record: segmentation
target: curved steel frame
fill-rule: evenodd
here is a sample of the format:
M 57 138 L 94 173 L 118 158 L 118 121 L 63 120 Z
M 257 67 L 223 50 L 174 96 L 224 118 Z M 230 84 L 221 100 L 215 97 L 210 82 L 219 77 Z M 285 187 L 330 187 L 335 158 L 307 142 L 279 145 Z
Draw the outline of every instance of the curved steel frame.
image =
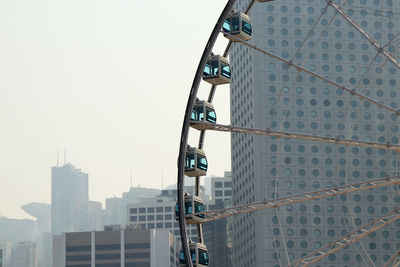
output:
M 222 12 L 210 36 L 199 63 L 192 85 L 187 104 L 182 128 L 178 161 L 178 182 L 177 180 L 179 221 L 182 246 L 187 267 L 192 267 L 193 265 L 190 254 L 189 246 L 187 238 L 186 225 L 184 219 L 184 164 L 186 152 L 188 135 L 190 126 L 190 117 L 196 98 L 203 71 L 207 60 L 211 54 L 215 43 L 221 30 L 226 17 L 233 8 L 233 7 L 237 0 L 229 0 Z M 202 130 L 199 138 L 198 148 L 202 149 L 203 147 L 205 135 L 205 130 Z M 212 102 L 215 92 L 216 87 L 214 84 L 211 88 L 207 101 Z M 200 181 L 199 177 L 196 177 L 195 188 L 195 195 L 199 195 Z M 256 1 L 257 0 L 250 0 L 248 5 L 244 13 L 248 14 Z M 232 44 L 230 40 L 223 54 L 224 57 L 227 57 L 230 51 Z M 200 240 L 203 241 L 201 225 L 198 225 L 198 235 Z
M 233 7 L 237 0 L 229 0 L 222 12 L 211 34 L 204 50 L 195 75 L 190 92 L 187 104 L 181 133 L 180 146 L 178 160 L 178 177 L 177 181 L 179 221 L 181 241 L 187 267 L 193 267 L 193 263 L 191 259 L 189 244 L 187 237 L 186 226 L 184 216 L 184 173 L 185 159 L 190 123 L 190 116 L 197 97 L 197 94 L 205 65 L 207 60 L 211 54 L 215 43 L 221 30 L 226 17 L 233 8 Z M 198 148 L 202 149 L 203 147 L 206 129 L 201 131 L 199 139 Z M 211 88 L 208 98 L 208 102 L 212 102 L 215 92 L 216 87 L 214 84 Z M 198 196 L 200 187 L 200 177 L 196 177 L 195 186 L 195 195 Z M 248 14 L 257 0 L 250 0 L 248 5 L 244 13 Z M 199 241 L 203 242 L 203 237 L 201 224 L 197 224 Z M 230 40 L 222 56 L 227 57 L 230 51 L 232 44 Z M 399 115 L 400 115 L 399 111 L 389 110 Z M 327 0 L 328 5 L 332 5 L 332 1 Z M 251 48 L 258 50 L 255 46 Z M 380 49 L 381 53 L 386 51 Z M 394 63 L 398 66 L 397 61 L 392 63 Z M 372 102 L 370 99 L 363 99 Z M 380 103 L 373 103 L 379 106 Z M 315 75 L 315 73 L 311 73 L 311 75 Z M 292 63 L 288 65 L 295 65 Z
M 178 162 L 178 181 L 177 185 L 178 195 L 178 200 L 179 222 L 182 247 L 187 267 L 192 267 L 193 265 L 191 258 L 189 246 L 187 238 L 186 226 L 184 216 L 184 169 L 188 135 L 190 125 L 189 123 L 192 110 L 195 102 L 203 71 L 207 60 L 211 54 L 215 43 L 222 28 L 223 22 L 237 0 L 229 0 L 219 18 L 208 41 L 198 66 L 190 92 L 189 98 L 187 103 L 181 135 Z M 205 135 L 205 131 L 202 131 L 200 136 L 199 145 L 200 149 L 202 147 Z M 196 177 L 196 196 L 199 192 L 199 177 Z M 212 99 L 215 89 L 213 87 L 210 93 L 210 98 Z M 202 240 L 201 226 L 198 226 L 199 232 L 199 236 Z

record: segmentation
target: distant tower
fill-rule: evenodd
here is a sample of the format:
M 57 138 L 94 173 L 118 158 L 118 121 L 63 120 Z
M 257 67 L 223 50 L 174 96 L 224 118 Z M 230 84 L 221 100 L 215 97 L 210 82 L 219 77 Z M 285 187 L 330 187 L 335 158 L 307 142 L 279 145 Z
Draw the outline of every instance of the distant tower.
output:
M 81 219 L 80 215 L 87 207 L 88 199 L 88 174 L 84 173 L 80 170 L 75 168 L 72 164 L 66 164 L 60 167 L 52 167 L 52 188 L 51 211 L 51 231 L 53 235 L 69 231 L 76 231 L 80 229 Z
M 12 248 L 12 254 L 11 262 L 12 262 L 11 266 L 14 267 L 38 267 L 38 252 L 36 243 L 30 242 L 21 242 L 17 244 Z

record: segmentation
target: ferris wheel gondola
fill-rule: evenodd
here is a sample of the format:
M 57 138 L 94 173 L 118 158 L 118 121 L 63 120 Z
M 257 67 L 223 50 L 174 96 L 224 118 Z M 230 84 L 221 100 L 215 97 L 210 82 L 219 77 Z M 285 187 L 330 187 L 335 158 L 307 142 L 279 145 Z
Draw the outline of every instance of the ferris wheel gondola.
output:
M 205 130 L 210 130 L 250 134 L 268 135 L 278 139 L 298 139 L 310 142 L 322 142 L 341 145 L 348 147 L 353 146 L 372 147 L 387 150 L 399 153 L 399 147 L 393 144 L 375 143 L 370 140 L 365 141 L 328 136 L 290 132 L 271 131 L 270 128 L 264 129 L 255 129 L 251 126 L 220 125 L 216 123 L 215 110 L 211 103 L 214 95 L 216 86 L 230 83 L 232 76 L 231 69 L 227 58 L 232 47 L 232 43 L 240 43 L 246 47 L 246 51 L 252 49 L 282 63 L 282 67 L 295 69 L 299 72 L 305 73 L 314 79 L 319 80 L 344 92 L 350 93 L 354 97 L 399 116 L 400 112 L 393 107 L 386 105 L 381 101 L 342 84 L 336 80 L 315 71 L 315 67 L 310 68 L 305 64 L 290 60 L 285 56 L 281 56 L 270 49 L 263 48 L 256 42 L 246 42 L 253 38 L 254 31 L 248 14 L 256 2 L 271 2 L 275 0 L 252 0 L 248 2 L 248 6 L 241 6 L 245 12 L 232 11 L 236 0 L 229 0 L 210 37 L 196 73 L 189 97 L 182 133 L 180 152 L 180 164 L 178 170 L 178 200 L 176 217 L 180 220 L 183 251 L 180 253 L 181 264 L 186 264 L 184 258 L 193 260 L 184 267 L 203 266 L 208 266 L 208 252 L 207 256 L 207 265 L 199 265 L 198 250 L 194 248 L 193 243 L 186 242 L 185 235 L 186 231 L 185 224 L 198 224 L 198 233 L 201 246 L 203 242 L 201 223 L 212 220 L 241 214 L 276 206 L 276 194 L 274 199 L 255 205 L 254 203 L 245 204 L 224 210 L 220 212 L 216 211 L 204 212 L 195 211 L 196 195 L 192 197 L 183 195 L 183 170 L 185 175 L 196 178 L 196 189 L 199 185 L 200 177 L 206 175 L 207 163 L 203 149 Z M 327 6 L 332 6 L 337 10 L 337 14 L 341 15 L 374 45 L 386 57 L 393 63 L 397 62 L 391 55 L 384 50 L 385 46 L 381 46 L 352 21 L 341 8 L 340 4 L 335 4 L 330 0 L 326 0 Z M 221 33 L 230 41 L 223 55 L 212 55 L 212 49 L 217 37 Z M 205 82 L 213 84 L 207 101 L 201 101 L 197 99 L 197 93 L 201 77 Z M 190 147 L 186 148 L 188 132 L 190 127 L 201 131 L 197 151 Z M 309 201 L 319 198 L 315 196 L 316 191 L 298 196 L 301 201 Z M 327 199 L 336 194 L 339 186 L 319 193 L 326 194 Z M 197 164 L 197 156 L 205 158 L 205 164 Z M 292 202 L 291 197 L 281 199 L 285 205 Z M 348 190 L 352 193 L 360 189 L 351 186 Z M 372 187 L 379 187 L 376 180 L 370 182 Z M 397 176 L 389 184 L 398 185 Z M 236 48 L 242 48 L 235 44 L 233 52 L 237 53 Z M 314 30 L 313 27 L 308 36 L 313 36 Z M 236 72 L 236 63 L 231 59 Z M 321 9 L 321 17 L 323 14 L 325 9 Z M 286 261 L 290 263 L 289 254 Z M 269 10 L 275 8 L 268 5 Z M 200 204 L 202 199 L 197 199 Z M 281 7 L 283 11 L 287 7 Z M 296 7 L 299 11 L 302 7 Z M 285 250 L 287 245 L 283 243 Z M 297 43 L 302 45 L 301 40 Z M 270 65 L 275 68 L 275 64 Z M 270 32 L 274 32 L 271 28 Z
M 192 261 L 193 267 L 205 267 L 209 265 L 209 258 L 208 251 L 206 247 L 203 243 L 194 242 L 190 242 L 189 246 L 190 250 L 191 259 Z M 186 262 L 183 251 L 181 251 L 179 257 L 180 267 L 189 267 L 189 266 Z

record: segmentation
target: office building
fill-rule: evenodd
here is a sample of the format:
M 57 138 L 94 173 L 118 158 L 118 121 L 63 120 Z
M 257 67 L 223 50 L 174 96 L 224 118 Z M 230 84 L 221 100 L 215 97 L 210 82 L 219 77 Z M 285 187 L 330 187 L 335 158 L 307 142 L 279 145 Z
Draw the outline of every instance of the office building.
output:
M 178 261 L 179 250 L 171 233 L 167 231 L 136 229 L 128 228 L 124 229 L 117 225 L 112 226 L 106 226 L 104 231 L 66 233 L 63 235 L 54 237 L 53 256 L 53 267 L 78 266 L 136 267 L 172 267 L 179 266 Z
M 151 199 L 144 199 L 140 204 L 127 204 L 128 219 L 127 223 L 130 225 L 136 225 L 144 229 L 149 229 L 166 230 L 171 231 L 175 238 L 180 238 L 179 225 L 175 218 L 175 210 L 177 198 L 177 189 L 167 189 L 162 191 L 160 195 Z M 193 225 L 188 225 L 188 236 L 195 240 L 197 237 L 197 228 Z M 193 185 L 188 187 L 185 187 L 185 191 L 192 195 L 194 191 Z M 200 187 L 200 196 L 204 199 L 204 187 Z
M 80 216 L 87 208 L 87 204 L 89 200 L 88 195 L 88 174 L 84 173 L 79 169 L 76 169 L 72 164 L 68 163 L 60 167 L 52 167 L 52 177 L 51 208 L 51 231 L 53 235 L 57 235 L 66 232 L 81 230 L 85 225 L 86 222 L 81 219 L 87 219 Z
M 37 245 L 39 258 L 39 266 L 44 267 L 51 266 L 51 239 L 52 241 L 50 230 L 51 224 L 50 226 L 51 216 L 51 205 L 44 203 L 37 203 L 33 202 L 20 206 L 23 210 L 36 219 L 37 229 L 37 233 L 34 239 Z M 24 240 L 30 240 L 29 238 Z
M 207 247 L 210 260 L 209 267 L 228 266 L 232 266 L 232 218 L 228 217 L 223 219 L 209 222 L 203 224 L 203 230 L 204 242 Z M 214 210 L 227 208 L 231 208 L 232 193 L 231 172 L 225 172 L 223 177 L 207 177 L 206 180 L 210 180 L 211 188 L 211 201 L 208 205 L 208 210 Z
M 398 122 L 393 114 L 326 83 L 311 75 L 301 72 L 241 44 L 235 43 L 230 54 L 230 63 L 232 72 L 231 87 L 231 124 L 242 127 L 277 130 L 386 143 L 398 144 Z M 327 3 L 319 0 L 281 0 L 262 3 L 256 2 L 250 14 L 253 30 L 252 44 L 299 64 L 336 82 L 388 105 L 399 110 L 399 70 L 381 54 L 351 25 L 331 7 L 319 18 Z M 396 154 L 391 151 L 287 139 L 278 139 L 254 135 L 233 133 L 231 137 L 233 204 L 235 206 L 378 178 L 396 173 Z M 234 266 L 242 267 L 247 266 L 284 266 L 344 235 L 393 209 L 400 200 L 398 193 L 391 186 L 372 190 L 282 207 L 278 210 L 265 210 L 234 217 L 233 228 L 233 248 Z M 338 251 L 321 260 L 316 266 L 382 266 L 400 247 L 400 235 L 396 235 L 399 224 L 393 223 L 363 239 L 362 243 Z M 342 4 L 345 11 L 381 45 L 399 59 L 399 52 L 395 49 L 397 42 L 389 43 L 396 33 L 400 22 L 392 15 L 400 12 L 400 7 L 396 1 L 381 1 L 350 0 L 333 2 Z M 235 9 L 244 11 L 249 1 L 239 0 Z
M 32 220 L 28 219 L 13 219 L 5 217 L 0 217 L 0 240 L 3 242 L 9 242 L 11 243 L 16 242 L 20 242 L 28 240 L 34 240 L 38 233 L 38 227 L 36 222 Z
M 105 209 L 106 215 L 105 224 L 119 224 L 124 225 L 127 221 L 127 204 L 135 204 L 139 203 L 144 199 L 154 198 L 156 196 L 160 194 L 161 190 L 157 189 L 144 188 L 140 187 L 131 187 L 129 191 L 123 193 L 122 197 L 115 197 L 106 199 L 106 211 Z
M 232 181 L 231 172 L 229 171 L 225 171 L 223 177 L 216 177 L 216 176 L 209 178 L 205 178 L 211 180 L 211 199 L 214 203 L 216 202 L 220 202 L 231 201 L 232 197 Z
M 32 242 L 19 242 L 12 247 L 11 254 L 11 263 L 10 263 L 12 267 L 38 267 L 38 252 L 36 243 Z
M 12 267 L 10 266 L 11 258 L 11 245 L 10 243 L 2 242 L 4 243 L 0 243 L 0 267 Z

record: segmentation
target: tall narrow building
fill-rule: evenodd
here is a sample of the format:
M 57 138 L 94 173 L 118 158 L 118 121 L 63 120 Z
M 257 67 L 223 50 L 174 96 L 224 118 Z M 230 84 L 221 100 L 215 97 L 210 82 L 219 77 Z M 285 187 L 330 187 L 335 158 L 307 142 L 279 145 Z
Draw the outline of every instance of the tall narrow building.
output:
M 230 63 L 232 71 L 231 90 L 231 123 L 236 126 L 302 133 L 394 144 L 398 144 L 398 122 L 396 115 L 324 82 L 312 75 L 298 71 L 286 64 L 264 55 L 239 43 L 235 43 L 230 54 Z M 250 14 L 253 28 L 253 36 L 250 42 L 285 59 L 301 65 L 333 81 L 366 95 L 395 109 L 399 109 L 400 100 L 399 83 L 399 70 L 347 21 L 323 0 L 276 0 L 263 3 L 256 2 Z M 392 151 L 288 139 L 279 139 L 261 136 L 233 133 L 231 137 L 233 206 L 293 195 L 382 177 L 398 173 L 398 155 Z M 277 210 L 260 211 L 234 217 L 233 228 L 233 265 L 240 267 L 284 266 L 362 226 L 370 221 L 386 214 L 399 204 L 400 198 L 398 193 L 392 186 L 282 207 Z M 382 46 L 400 60 L 397 40 L 391 41 L 398 32 L 400 7 L 397 1 L 386 0 L 335 0 L 354 21 Z M 400 247 L 399 223 L 393 223 L 369 235 L 359 243 L 338 251 L 321 260 L 316 266 L 383 266 Z M 239 0 L 235 9 L 244 11 L 249 1 Z
M 36 243 L 30 242 L 19 242 L 13 246 L 11 254 L 11 267 L 38 267 L 38 252 Z
M 82 214 L 87 208 L 89 199 L 88 196 L 88 175 L 75 167 L 69 163 L 59 167 L 52 167 L 52 188 L 51 211 L 51 231 L 53 235 L 58 235 L 64 232 L 71 232 L 80 230 L 84 227 L 86 222 L 82 220 Z

